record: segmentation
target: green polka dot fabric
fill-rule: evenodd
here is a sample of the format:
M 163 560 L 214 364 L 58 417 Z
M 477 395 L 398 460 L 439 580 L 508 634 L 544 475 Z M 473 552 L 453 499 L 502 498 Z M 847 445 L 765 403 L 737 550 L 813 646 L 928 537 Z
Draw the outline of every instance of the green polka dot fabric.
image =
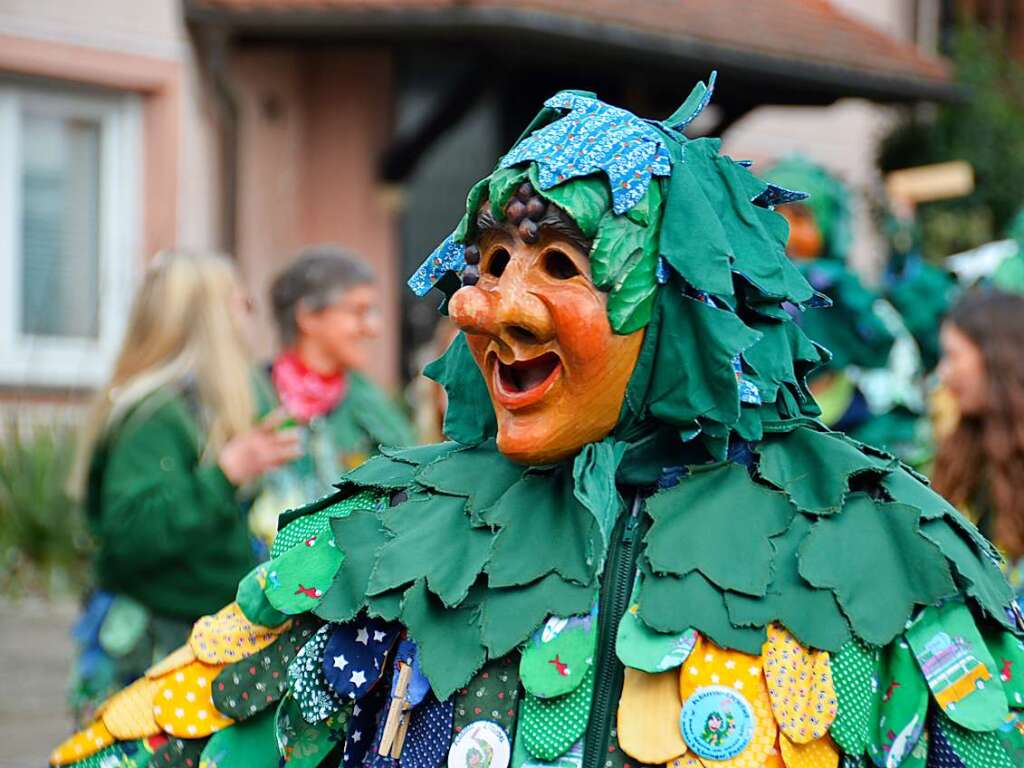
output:
M 841 758 L 840 768 L 867 768 L 868 764 L 866 758 L 862 755 L 856 756 L 844 753 Z
M 831 665 L 838 704 L 837 715 L 830 729 L 831 736 L 843 751 L 851 755 L 862 755 L 867 747 L 871 733 L 874 691 L 877 687 L 878 652 L 855 637 L 848 642 L 831 659 Z
M 938 725 L 949 744 L 965 764 L 965 768 L 1020 768 L 1019 764 L 1014 762 L 1004 748 L 996 731 L 982 732 L 971 731 L 953 722 L 942 713 L 935 718 Z
M 523 739 L 525 748 L 533 757 L 546 761 L 554 760 L 567 751 L 583 735 L 588 722 L 594 685 L 594 669 L 590 666 L 579 686 L 569 694 L 557 698 L 541 699 L 528 693 L 524 694 L 516 739 Z
M 328 624 L 321 627 L 299 652 L 293 661 L 289 664 L 287 673 L 291 694 L 303 718 L 310 723 L 316 723 L 327 718 L 338 710 L 341 704 L 325 680 L 323 672 L 323 653 L 328 639 L 333 629 L 332 625 Z
M 295 617 L 292 627 L 268 647 L 245 659 L 225 667 L 215 678 L 212 688 L 213 703 L 219 711 L 235 720 L 242 721 L 259 713 L 273 703 L 279 701 L 288 689 L 288 667 L 316 631 L 318 623 L 307 615 Z
M 272 546 L 271 553 L 272 557 L 277 557 L 312 536 L 329 530 L 329 522 L 332 518 L 345 517 L 357 509 L 373 509 L 385 499 L 384 495 L 370 491 L 364 491 L 316 512 L 303 516 L 291 522 L 279 531 Z
M 519 693 L 518 653 L 512 653 L 498 659 L 489 660 L 474 676 L 467 687 L 457 692 L 454 701 L 454 733 L 460 733 L 464 727 L 476 720 L 485 719 L 491 720 L 501 725 L 510 736 L 514 733 Z

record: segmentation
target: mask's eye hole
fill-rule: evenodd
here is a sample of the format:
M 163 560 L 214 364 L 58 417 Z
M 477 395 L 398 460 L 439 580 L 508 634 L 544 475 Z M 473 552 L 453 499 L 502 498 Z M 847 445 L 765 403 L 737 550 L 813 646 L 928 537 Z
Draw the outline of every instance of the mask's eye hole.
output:
M 580 274 L 580 272 L 571 258 L 566 254 L 559 250 L 550 250 L 543 255 L 542 267 L 547 274 L 555 279 L 564 280 L 570 279 Z
M 500 247 L 492 251 L 487 260 L 487 264 L 485 270 L 486 273 L 500 279 L 510 260 L 510 255 L 506 249 Z

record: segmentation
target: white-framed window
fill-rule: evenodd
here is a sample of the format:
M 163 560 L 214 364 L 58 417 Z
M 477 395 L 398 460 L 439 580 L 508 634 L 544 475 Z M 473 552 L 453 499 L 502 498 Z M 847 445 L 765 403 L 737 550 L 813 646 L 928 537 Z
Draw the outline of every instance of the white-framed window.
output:
M 94 387 L 105 379 L 125 326 L 140 245 L 142 152 L 141 147 L 141 107 L 136 95 L 108 94 L 47 84 L 0 81 L 0 386 Z

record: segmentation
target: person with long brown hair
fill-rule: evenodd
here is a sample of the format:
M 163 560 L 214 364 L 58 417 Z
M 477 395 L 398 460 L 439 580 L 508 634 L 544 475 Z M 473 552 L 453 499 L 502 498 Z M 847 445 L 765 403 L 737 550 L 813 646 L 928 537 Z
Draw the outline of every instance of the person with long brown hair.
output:
M 958 411 L 957 425 L 940 444 L 933 477 L 934 488 L 970 515 L 983 533 L 995 542 L 1011 563 L 1024 558 L 1024 440 L 1024 296 L 983 287 L 966 294 L 952 309 L 941 328 L 942 359 L 938 368 L 941 380 L 955 401 Z
M 295 430 L 279 430 L 280 415 L 256 424 L 251 363 L 244 341 L 243 317 L 247 301 L 231 261 L 216 255 L 164 251 L 152 260 L 136 296 L 127 332 L 109 382 L 97 395 L 83 429 L 70 489 L 80 501 L 96 543 L 96 588 L 74 633 L 81 649 L 73 678 L 71 705 L 79 717 L 86 717 L 108 691 L 141 675 L 152 661 L 183 642 L 193 621 L 232 598 L 239 579 L 256 563 L 238 490 L 301 453 Z

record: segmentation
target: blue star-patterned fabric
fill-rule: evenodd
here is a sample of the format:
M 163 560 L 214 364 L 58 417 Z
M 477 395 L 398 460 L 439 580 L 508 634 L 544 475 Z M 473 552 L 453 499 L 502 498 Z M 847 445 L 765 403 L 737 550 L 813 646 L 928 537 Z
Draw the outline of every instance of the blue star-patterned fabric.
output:
M 448 272 L 460 272 L 465 268 L 464 244 L 454 241 L 454 235 L 449 235 L 430 255 L 406 282 L 416 296 L 424 296 Z
M 323 675 L 335 694 L 341 698 L 361 699 L 377 684 L 385 670 L 387 655 L 398 637 L 398 625 L 385 622 L 377 619 L 366 620 L 335 626 L 325 644 L 322 657 Z
M 652 176 L 669 176 L 671 172 L 671 158 L 663 135 L 649 123 L 620 108 L 607 105 L 595 98 L 562 91 L 544 103 L 547 108 L 570 110 L 568 114 L 525 138 L 502 159 L 499 167 L 504 168 L 534 160 L 538 167 L 538 179 L 541 189 L 548 189 L 570 179 L 602 171 L 609 177 L 614 213 L 621 214 L 633 207 L 646 194 Z

